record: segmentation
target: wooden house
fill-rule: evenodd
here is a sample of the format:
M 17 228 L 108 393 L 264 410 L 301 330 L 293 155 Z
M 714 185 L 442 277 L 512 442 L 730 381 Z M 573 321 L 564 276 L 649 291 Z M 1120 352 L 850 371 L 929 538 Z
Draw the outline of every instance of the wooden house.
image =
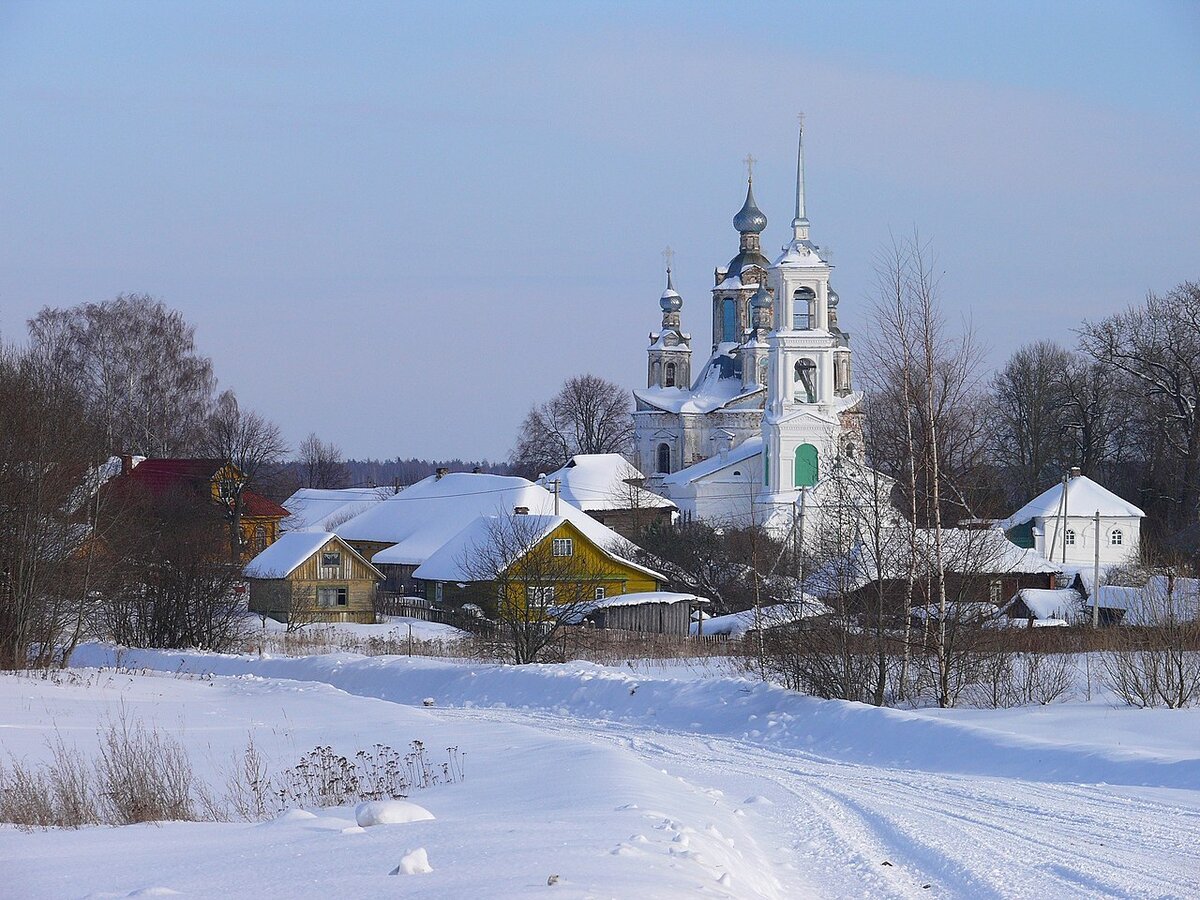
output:
M 211 503 L 228 509 L 236 492 L 240 489 L 243 508 L 238 525 L 243 560 L 247 560 L 268 547 L 279 537 L 281 521 L 289 515 L 289 511 L 274 501 L 244 487 L 246 477 L 237 467 L 225 460 L 194 458 L 146 458 L 123 456 L 121 460 L 121 475 L 110 482 L 113 489 L 139 494 L 152 500 L 161 499 L 169 495 L 191 497 L 200 502 Z
M 589 537 L 576 523 L 561 516 L 520 514 L 505 516 L 481 516 L 448 541 L 415 570 L 414 577 L 425 586 L 426 598 L 441 603 L 476 602 L 489 607 L 507 603 L 511 610 L 535 606 L 541 609 L 577 611 L 614 596 L 659 591 L 665 579 L 661 574 L 622 557 Z
M 250 584 L 250 611 L 286 622 L 348 622 L 371 623 L 375 622 L 375 601 L 377 587 L 383 575 L 344 540 L 328 532 L 288 532 L 259 554 L 245 567 L 244 573 Z

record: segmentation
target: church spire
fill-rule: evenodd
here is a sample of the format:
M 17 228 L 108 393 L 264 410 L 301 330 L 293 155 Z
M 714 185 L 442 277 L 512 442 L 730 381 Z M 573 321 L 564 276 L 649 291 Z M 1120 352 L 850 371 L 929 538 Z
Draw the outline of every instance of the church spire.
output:
M 805 205 L 805 192 L 803 142 L 804 114 L 800 113 L 798 117 L 799 121 L 799 132 L 797 160 L 796 196 L 795 217 L 792 223 L 794 240 L 807 240 L 809 236 L 809 222 L 806 216 Z

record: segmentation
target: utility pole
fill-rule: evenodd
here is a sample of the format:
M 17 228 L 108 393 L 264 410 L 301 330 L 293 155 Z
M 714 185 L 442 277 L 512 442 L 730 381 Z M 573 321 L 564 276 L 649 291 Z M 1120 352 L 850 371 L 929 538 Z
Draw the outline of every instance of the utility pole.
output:
M 1098 607 L 1100 580 L 1100 513 L 1097 508 L 1094 519 L 1094 525 L 1095 537 L 1092 600 L 1092 629 L 1098 628 Z

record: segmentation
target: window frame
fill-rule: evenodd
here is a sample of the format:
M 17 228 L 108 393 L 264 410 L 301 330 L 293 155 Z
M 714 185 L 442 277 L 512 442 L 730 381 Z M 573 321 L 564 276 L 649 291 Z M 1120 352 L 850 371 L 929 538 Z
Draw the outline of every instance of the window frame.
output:
M 340 551 L 322 551 L 321 555 L 320 568 L 324 569 L 331 568 L 341 568 L 342 563 L 341 560 L 342 555 Z M 331 556 L 335 558 L 333 562 L 328 561 Z
M 555 558 L 568 558 L 574 556 L 574 542 L 573 538 L 552 538 L 552 556 Z
M 324 586 L 317 588 L 316 604 L 318 609 L 336 609 L 348 606 L 348 585 L 339 585 L 337 586 Z M 325 602 L 324 598 L 331 594 L 333 595 L 333 603 Z

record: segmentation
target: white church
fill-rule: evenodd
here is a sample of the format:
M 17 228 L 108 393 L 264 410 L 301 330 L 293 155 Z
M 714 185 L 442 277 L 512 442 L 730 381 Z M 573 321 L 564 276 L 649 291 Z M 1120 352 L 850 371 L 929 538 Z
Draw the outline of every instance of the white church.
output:
M 759 241 L 768 221 L 756 203 L 750 171 L 745 202 L 732 220 L 739 237 L 739 250 L 727 265 L 716 268 L 712 296 L 712 344 L 710 356 L 693 376 L 691 335 L 682 329 L 683 297 L 675 290 L 668 263 L 667 287 L 660 300 L 663 327 L 649 338 L 646 388 L 634 391 L 637 466 L 648 476 L 646 486 L 674 501 L 683 515 L 720 523 L 788 526 L 798 502 L 823 478 L 836 460 L 855 460 L 860 451 L 860 394 L 852 389 L 849 336 L 838 327 L 838 296 L 830 286 L 832 267 L 810 237 L 805 205 L 802 125 L 798 146 L 795 211 L 791 239 L 772 263 L 763 255 Z

